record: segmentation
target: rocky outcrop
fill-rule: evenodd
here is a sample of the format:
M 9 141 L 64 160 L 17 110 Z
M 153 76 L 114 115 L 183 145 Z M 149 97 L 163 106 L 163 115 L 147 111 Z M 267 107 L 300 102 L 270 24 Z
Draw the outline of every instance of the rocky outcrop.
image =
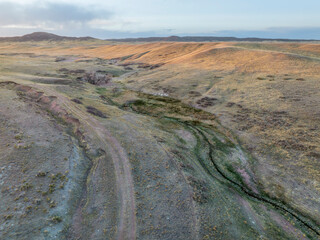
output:
M 112 78 L 112 74 L 93 73 L 86 73 L 82 78 L 82 80 L 86 81 L 91 84 L 96 85 L 103 85 L 109 83 L 109 82 Z

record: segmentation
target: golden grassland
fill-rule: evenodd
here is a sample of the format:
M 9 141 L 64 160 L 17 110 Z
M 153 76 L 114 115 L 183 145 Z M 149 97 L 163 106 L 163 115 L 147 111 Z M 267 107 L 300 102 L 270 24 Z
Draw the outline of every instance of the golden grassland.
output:
M 63 107 L 70 107 L 71 113 L 78 113 L 82 128 L 94 129 L 95 134 L 92 138 L 104 150 L 103 142 L 96 139 L 101 129 L 111 129 L 126 150 L 137 156 L 132 162 L 135 188 L 143 197 L 136 199 L 139 223 L 138 236 L 153 237 L 161 235 L 147 235 L 153 231 L 153 218 L 149 214 L 159 215 L 162 211 L 155 208 L 151 202 L 143 200 L 149 193 L 168 212 L 172 211 L 159 196 L 168 197 L 173 194 L 178 203 L 181 199 L 178 187 L 173 184 L 174 180 L 182 181 L 183 177 L 195 191 L 196 205 L 193 214 L 185 213 L 189 226 L 193 226 L 192 215 L 200 212 L 199 232 L 194 231 L 192 237 L 199 236 L 203 239 L 214 237 L 235 236 L 237 231 L 246 239 L 246 235 L 242 230 L 230 230 L 226 225 L 231 224 L 230 214 L 239 214 L 244 212 L 254 219 L 260 219 L 260 229 L 257 221 L 250 230 L 247 237 L 265 233 L 268 219 L 261 205 L 252 201 L 241 206 L 241 211 L 234 206 L 244 201 L 215 182 L 205 190 L 200 179 L 211 182 L 197 164 L 193 165 L 192 159 L 201 158 L 210 148 L 210 141 L 203 143 L 207 136 L 213 137 L 212 128 L 190 127 L 176 120 L 195 121 L 214 126 L 222 125 L 221 130 L 229 139 L 237 139 L 248 155 L 252 156 L 252 162 L 247 170 L 253 177 L 257 189 L 267 196 L 291 208 L 320 226 L 320 107 L 320 44 L 316 43 L 173 43 L 141 43 L 131 44 L 95 41 L 75 42 L 46 42 L 0 43 L 0 81 L 11 81 L 31 86 L 48 94 L 55 94 Z M 152 185 L 160 164 L 162 173 L 168 171 L 171 159 L 165 153 L 172 152 L 186 161 L 179 162 L 184 170 L 175 177 L 166 180 L 170 190 L 166 189 L 158 193 L 150 193 L 147 187 Z M 78 75 L 60 72 L 63 67 L 69 70 L 84 70 L 88 72 L 102 70 L 113 73 L 112 83 L 98 87 L 81 83 L 75 79 Z M 108 117 L 104 120 L 94 120 L 86 115 L 86 109 L 84 105 L 93 106 Z M 217 227 L 222 231 L 216 231 L 216 225 L 221 221 L 213 218 L 211 213 L 206 213 L 206 209 L 218 211 L 222 210 L 214 204 L 220 205 L 229 210 L 218 216 L 224 225 Z M 108 169 L 106 164 L 99 170 L 100 163 L 97 159 L 94 163 L 98 178 L 104 179 L 103 170 Z M 200 203 L 207 192 L 218 197 L 207 204 Z M 176 237 L 174 228 L 166 225 L 170 230 L 163 228 L 161 233 Z M 67 99 L 79 99 L 83 103 L 73 110 L 73 105 Z M 192 204 L 184 191 L 184 208 L 191 208 Z M 160 146 L 155 143 L 152 134 L 167 141 Z M 287 229 L 291 237 L 305 239 L 305 233 L 294 234 Z M 225 195 L 233 200 L 223 205 Z M 143 221 L 148 222 L 148 234 L 143 227 Z M 231 157 L 224 160 L 236 161 L 241 160 L 241 153 L 236 160 Z M 199 179 L 191 178 L 193 170 Z M 188 232 L 179 224 L 186 237 Z M 18 107 L 12 92 L 10 97 Z M 92 172 L 90 176 L 94 181 L 96 173 Z M 173 137 L 172 132 L 179 132 L 178 136 Z M 283 223 L 279 216 L 273 218 Z M 141 139 L 141 143 L 136 141 L 135 137 Z M 282 234 L 274 238 L 282 239 Z M 93 128 L 94 123 L 101 126 Z M 189 163 L 194 170 L 188 169 Z M 1 150 L 5 149 L 5 145 L 1 145 Z M 273 233 L 265 236 L 277 236 Z M 0 100 L 5 101 L 4 94 Z M 97 204 L 100 210 L 104 207 Z M 0 93 L 9 94 L 4 90 Z M 146 206 L 152 210 L 146 211 Z

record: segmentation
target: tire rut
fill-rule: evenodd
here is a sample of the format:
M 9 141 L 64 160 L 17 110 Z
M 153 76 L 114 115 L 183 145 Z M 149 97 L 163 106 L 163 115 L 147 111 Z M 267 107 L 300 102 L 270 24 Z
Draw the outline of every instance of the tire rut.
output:
M 72 114 L 79 119 L 81 123 L 85 125 L 86 129 L 91 129 L 90 133 L 96 136 L 102 144 L 102 149 L 110 153 L 114 166 L 117 186 L 120 196 L 121 206 L 119 215 L 119 223 L 117 229 L 117 239 L 120 240 L 128 239 L 132 240 L 136 239 L 136 221 L 135 212 L 136 210 L 133 178 L 131 172 L 131 165 L 125 151 L 120 144 L 101 123 L 93 117 L 90 116 L 77 106 L 71 103 L 69 99 L 61 94 L 46 87 L 42 86 L 39 88 L 48 94 L 56 96 L 61 101 L 61 105 L 66 108 L 67 112 Z M 93 165 L 92 171 L 94 171 L 94 167 Z

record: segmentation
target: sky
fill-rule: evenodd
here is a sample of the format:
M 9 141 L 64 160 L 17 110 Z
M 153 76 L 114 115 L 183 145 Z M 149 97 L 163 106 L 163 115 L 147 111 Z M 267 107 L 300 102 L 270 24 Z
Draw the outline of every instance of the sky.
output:
M 174 35 L 181 36 L 223 36 L 246 37 L 283 38 L 308 39 L 320 39 L 320 0 L 193 0 L 68 0 L 43 1 L 35 0 L 0 0 L 0 36 L 16 36 L 39 31 L 43 31 L 66 36 L 90 36 L 105 39 L 116 38 L 139 37 L 170 36 Z

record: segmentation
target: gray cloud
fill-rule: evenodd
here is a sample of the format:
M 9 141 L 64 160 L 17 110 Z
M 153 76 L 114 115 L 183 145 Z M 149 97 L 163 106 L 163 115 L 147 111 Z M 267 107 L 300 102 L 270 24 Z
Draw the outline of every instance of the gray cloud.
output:
M 36 3 L 26 5 L 8 2 L 0 2 L 0 26 L 13 25 L 29 25 L 44 24 L 53 23 L 57 24 L 72 23 L 81 23 L 83 24 L 91 20 L 96 19 L 108 19 L 113 14 L 106 10 L 93 8 L 95 7 L 86 8 L 71 4 L 63 3 L 36 2 Z
M 8 0 L 4 2 L 0 1 L 0 36 L 12 36 L 21 35 L 37 31 L 46 31 L 67 36 L 90 36 L 102 38 L 144 37 L 177 35 L 184 36 L 188 35 L 207 36 L 224 36 L 247 37 L 278 38 L 320 39 L 320 27 L 274 28 L 270 28 L 258 30 L 233 30 L 221 31 L 207 30 L 201 33 L 194 33 L 182 32 L 177 29 L 166 28 L 162 30 L 140 30 L 139 25 L 143 26 L 143 21 L 147 23 L 147 20 L 125 18 L 121 18 L 121 13 L 119 16 L 102 7 L 103 3 L 98 3 L 98 0 L 92 1 L 99 5 L 93 5 L 85 7 L 76 4 L 64 3 L 54 3 L 47 0 L 38 1 L 34 3 L 24 4 L 13 3 Z M 130 30 L 130 24 L 136 26 L 136 31 Z M 97 19 L 103 21 L 92 21 Z

